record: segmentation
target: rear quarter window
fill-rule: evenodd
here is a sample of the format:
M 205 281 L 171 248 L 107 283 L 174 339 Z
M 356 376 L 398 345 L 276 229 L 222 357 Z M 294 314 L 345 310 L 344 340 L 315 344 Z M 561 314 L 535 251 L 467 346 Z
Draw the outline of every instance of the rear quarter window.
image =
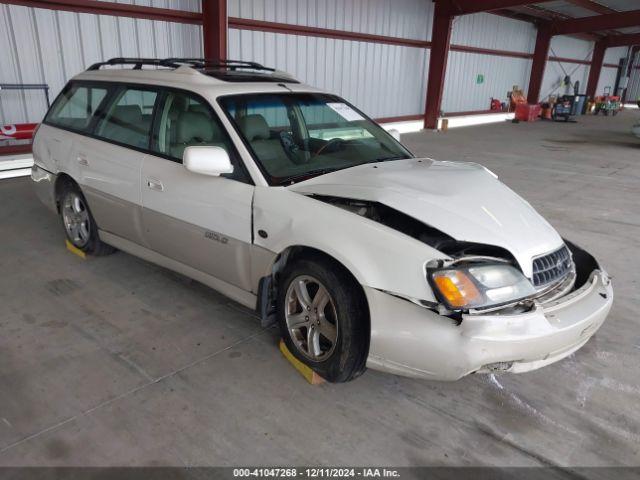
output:
M 103 87 L 88 86 L 75 84 L 70 84 L 59 96 L 45 118 L 45 122 L 52 125 L 81 132 L 87 132 L 90 126 L 91 120 L 94 114 L 107 95 L 107 88 Z

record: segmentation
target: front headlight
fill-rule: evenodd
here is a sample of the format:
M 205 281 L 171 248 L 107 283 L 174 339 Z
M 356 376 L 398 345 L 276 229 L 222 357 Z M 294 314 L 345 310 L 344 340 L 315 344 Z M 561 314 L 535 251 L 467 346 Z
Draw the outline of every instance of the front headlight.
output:
M 536 293 L 532 284 L 522 273 L 511 265 L 501 264 L 471 264 L 464 266 L 458 266 L 435 270 L 429 272 L 431 283 L 437 295 L 450 309 L 455 310 L 475 308 L 487 308 L 518 301 Z

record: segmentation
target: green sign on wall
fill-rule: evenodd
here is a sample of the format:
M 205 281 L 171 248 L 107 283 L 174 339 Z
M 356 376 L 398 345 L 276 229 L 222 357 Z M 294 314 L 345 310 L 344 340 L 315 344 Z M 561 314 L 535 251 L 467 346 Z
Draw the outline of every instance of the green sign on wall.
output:
M 479 85 L 484 83 L 484 75 L 482 74 L 477 74 L 476 80 L 476 84 L 478 84 Z

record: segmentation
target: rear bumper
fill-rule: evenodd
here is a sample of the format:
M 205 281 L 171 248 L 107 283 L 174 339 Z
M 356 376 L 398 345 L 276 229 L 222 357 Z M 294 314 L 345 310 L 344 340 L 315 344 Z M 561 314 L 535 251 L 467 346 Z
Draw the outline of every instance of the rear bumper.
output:
M 410 302 L 377 290 L 365 287 L 371 313 L 371 344 L 367 364 L 370 368 L 407 376 L 444 380 L 456 380 L 468 374 L 496 371 L 524 372 L 542 367 L 566 357 L 584 345 L 603 323 L 613 303 L 613 292 L 607 273 L 597 269 L 581 288 L 554 302 L 536 306 L 530 312 L 514 314 L 465 315 L 459 325 L 448 318 Z
M 35 192 L 40 201 L 57 214 L 57 205 L 55 197 L 55 186 L 57 175 L 54 174 L 44 169 L 36 164 L 34 164 L 31 171 L 31 178 L 33 182 Z

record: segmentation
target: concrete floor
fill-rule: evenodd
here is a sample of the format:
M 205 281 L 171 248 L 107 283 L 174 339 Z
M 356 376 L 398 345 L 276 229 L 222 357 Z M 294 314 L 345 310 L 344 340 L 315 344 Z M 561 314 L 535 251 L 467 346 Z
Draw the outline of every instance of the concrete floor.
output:
M 254 465 L 258 464 L 433 465 L 640 465 L 640 321 L 637 314 L 640 235 L 640 141 L 626 133 L 639 112 L 630 111 L 613 118 L 581 118 L 578 124 L 503 124 L 454 130 L 444 133 L 423 132 L 404 136 L 404 141 L 417 155 L 482 162 L 534 205 L 561 233 L 594 253 L 613 275 L 616 298 L 610 317 L 598 334 L 580 351 L 560 363 L 524 375 L 471 376 L 453 384 L 418 381 L 370 371 L 351 384 L 309 386 L 279 354 L 275 329 L 262 330 L 255 315 L 203 286 L 125 254 L 83 261 L 65 251 L 60 221 L 37 202 L 26 179 L 0 181 L 0 268 L 0 465 Z

